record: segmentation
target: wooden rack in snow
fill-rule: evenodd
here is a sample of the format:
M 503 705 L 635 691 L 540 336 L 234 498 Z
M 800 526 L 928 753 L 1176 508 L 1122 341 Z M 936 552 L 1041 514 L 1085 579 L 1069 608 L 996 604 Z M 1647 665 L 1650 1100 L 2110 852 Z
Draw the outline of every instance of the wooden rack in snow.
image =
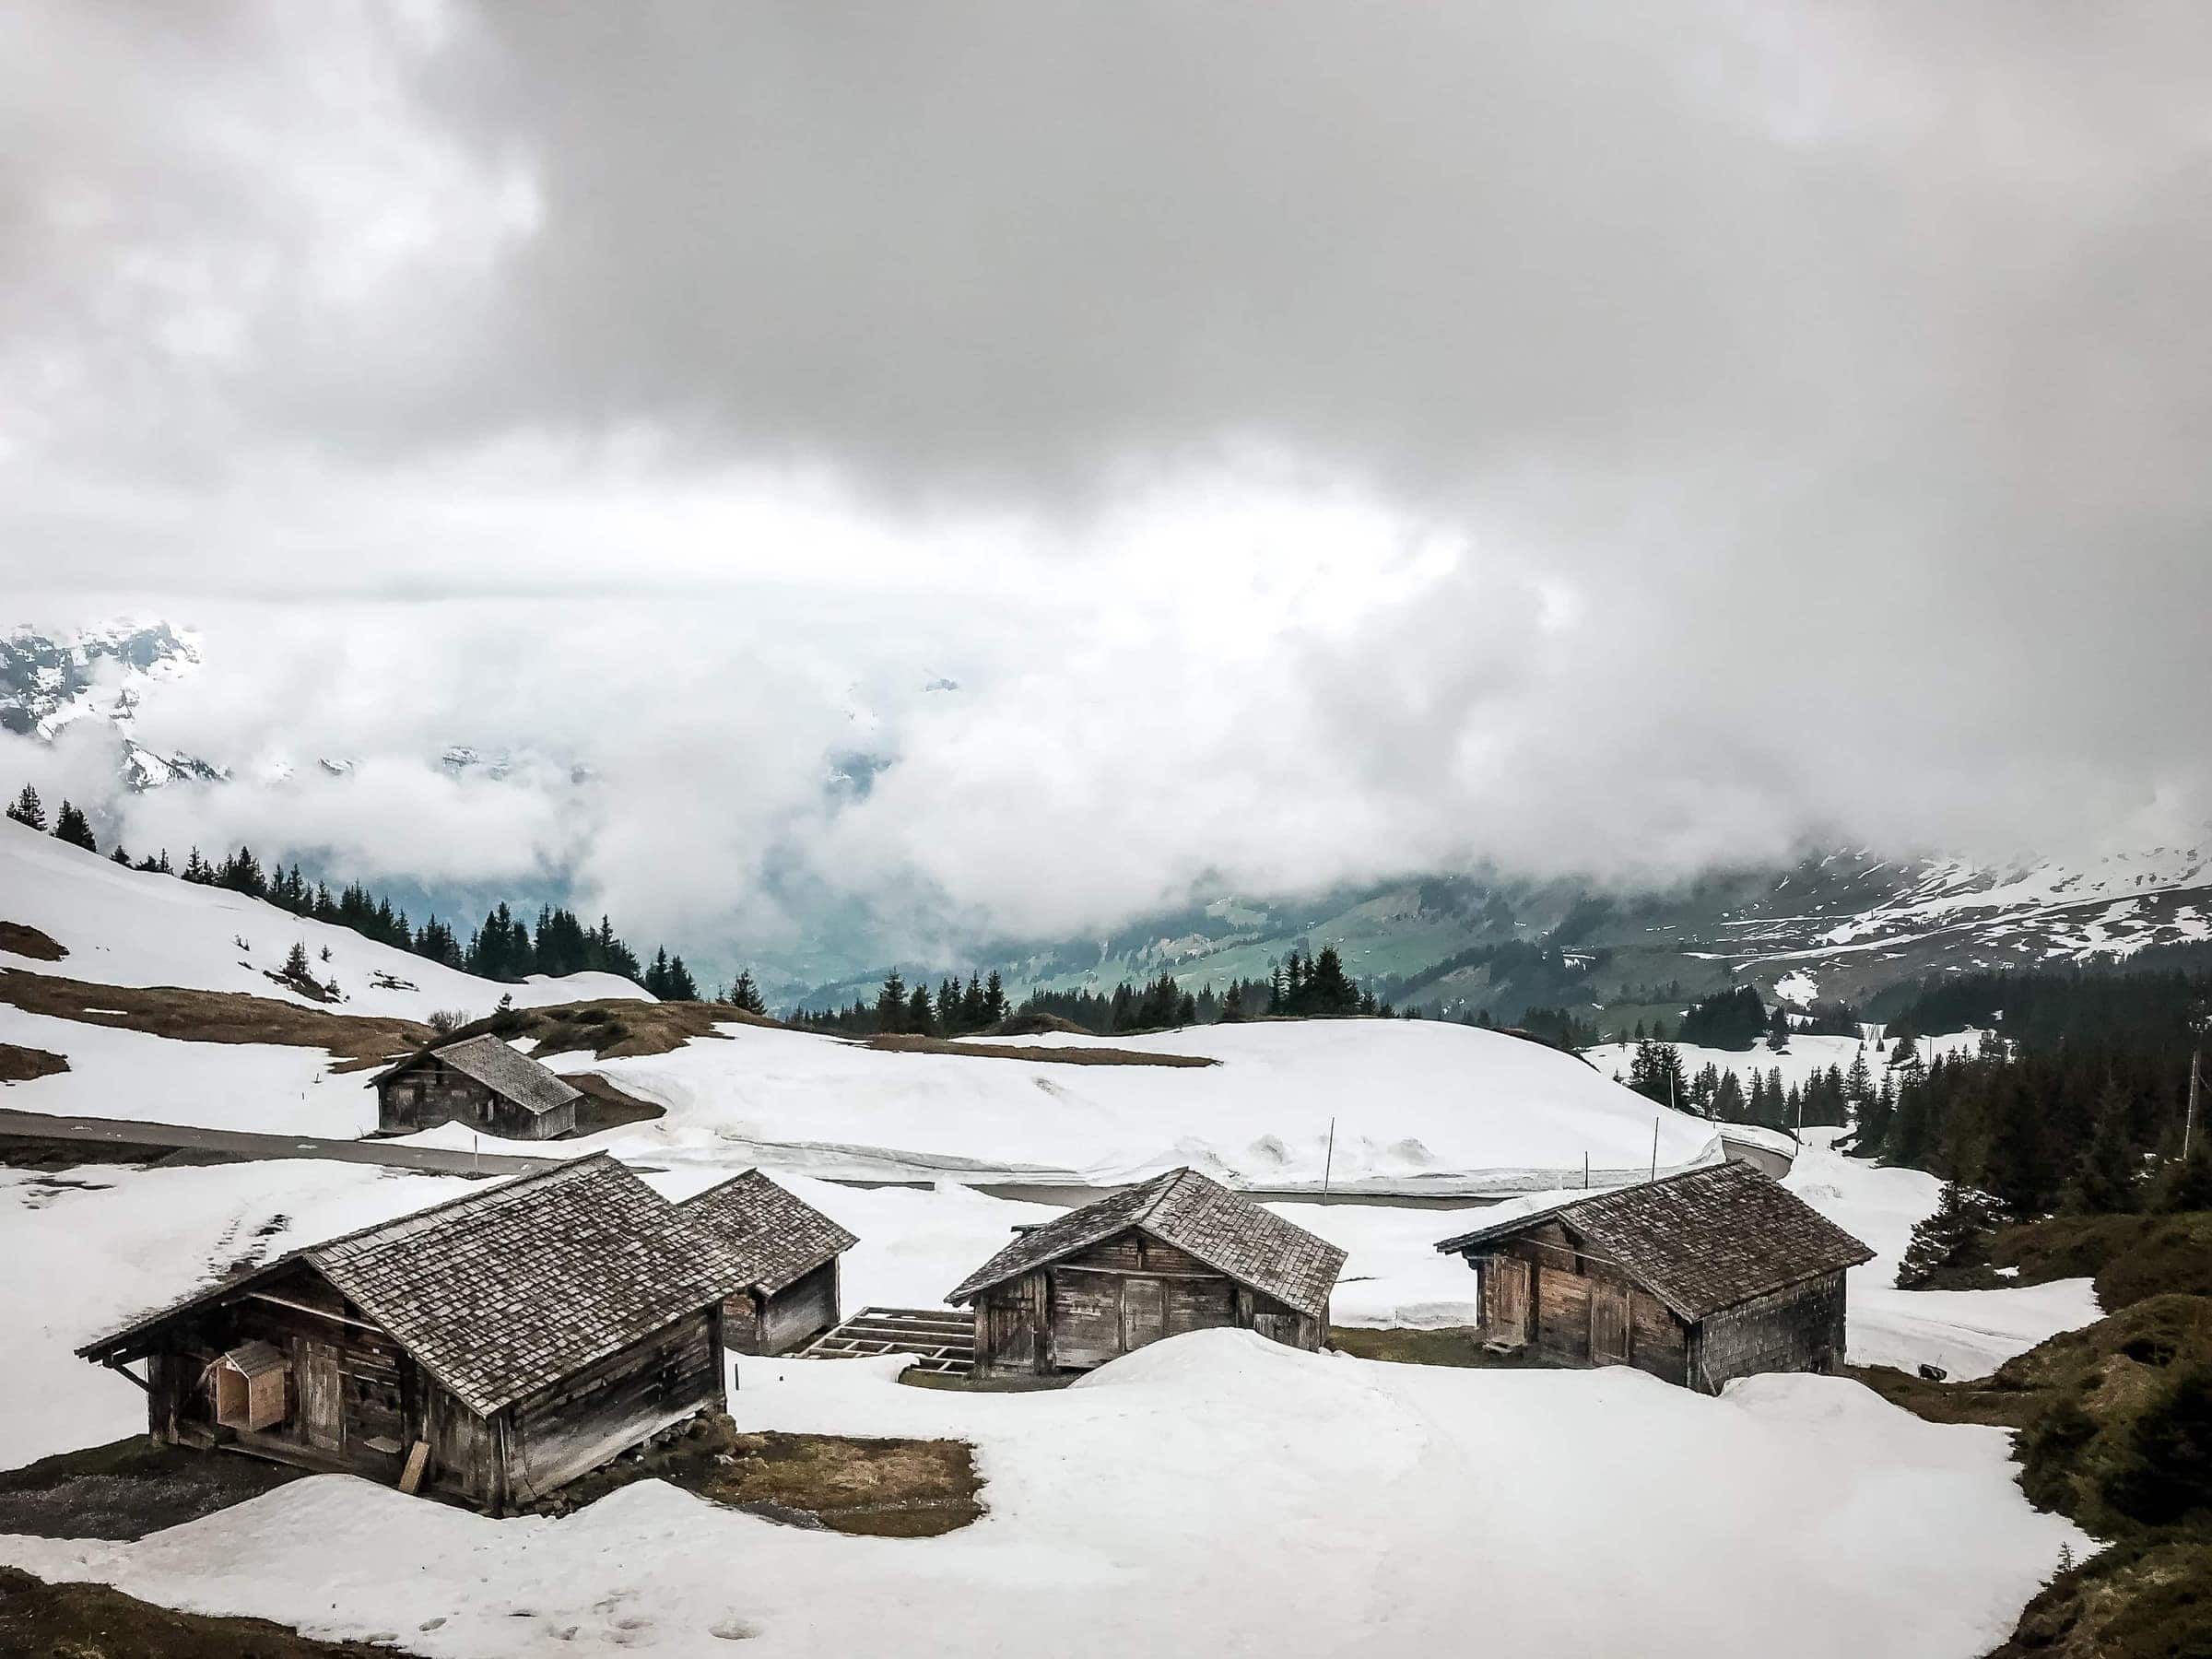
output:
M 866 1308 L 829 1331 L 801 1351 L 800 1358 L 829 1359 L 908 1353 L 918 1357 L 918 1370 L 940 1374 L 967 1375 L 972 1369 L 974 1347 L 973 1322 L 970 1314 L 949 1310 Z

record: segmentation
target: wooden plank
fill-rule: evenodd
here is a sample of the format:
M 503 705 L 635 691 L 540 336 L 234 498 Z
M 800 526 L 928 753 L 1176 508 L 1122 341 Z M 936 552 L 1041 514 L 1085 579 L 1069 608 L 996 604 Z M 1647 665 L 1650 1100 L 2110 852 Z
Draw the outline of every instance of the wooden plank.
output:
M 427 1464 L 429 1448 L 427 1441 L 418 1440 L 408 1453 L 398 1484 L 398 1490 L 404 1494 L 413 1496 L 418 1490 Z

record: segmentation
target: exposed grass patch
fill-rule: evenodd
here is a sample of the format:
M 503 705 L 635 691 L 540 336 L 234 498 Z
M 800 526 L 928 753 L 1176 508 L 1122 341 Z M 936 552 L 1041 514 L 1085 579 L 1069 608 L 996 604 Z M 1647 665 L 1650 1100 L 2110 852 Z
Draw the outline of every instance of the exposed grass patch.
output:
M 1472 1369 L 1508 1369 L 1524 1363 L 1513 1356 L 1494 1354 L 1484 1349 L 1477 1327 L 1461 1326 L 1423 1329 L 1331 1325 L 1326 1347 L 1358 1358 L 1392 1362 Z
M 863 1046 L 879 1051 L 1011 1059 L 1031 1062 L 1089 1065 L 1128 1065 L 1206 1068 L 1219 1063 L 1209 1056 L 1154 1053 L 1102 1047 L 1041 1047 L 957 1041 L 911 1034 L 878 1035 L 865 1040 Z
M 242 1455 L 157 1445 L 142 1435 L 56 1455 L 0 1474 L 0 1531 L 50 1537 L 87 1537 L 130 1540 L 226 1509 L 300 1477 L 301 1471 Z
M 65 959 L 68 955 L 67 948 L 34 926 L 0 920 L 0 950 L 37 960 L 52 962 Z
M 536 1057 L 587 1051 L 601 1059 L 652 1055 L 672 1052 L 693 1039 L 726 1037 L 716 1026 L 735 1023 L 786 1030 L 782 1023 L 724 1005 L 696 1002 L 648 1002 L 628 999 L 603 999 L 578 1003 L 499 1011 L 433 1040 L 436 1046 L 488 1032 L 508 1041 L 531 1040 Z
M 165 1659 L 404 1659 L 404 1651 L 389 1645 L 318 1641 L 284 1626 L 258 1619 L 208 1616 L 164 1608 L 97 1583 L 48 1583 L 16 1569 L 0 1567 L 0 1653 L 66 1659 L 141 1659 L 157 1654 Z
M 0 969 L 0 1002 L 40 1015 L 183 1041 L 225 1043 L 263 1043 L 326 1050 L 343 1072 L 382 1065 L 420 1045 L 430 1034 L 427 1026 L 390 1017 L 341 1015 L 241 994 L 172 987 L 131 987 L 99 984 L 18 970 Z
M 971 1524 L 983 1512 L 971 1446 L 958 1441 L 850 1438 L 831 1435 L 737 1432 L 728 1416 L 705 1411 L 683 1430 L 570 1484 L 543 1507 L 555 1513 L 569 1512 L 639 1479 L 661 1478 L 713 1501 L 783 1523 L 873 1536 L 916 1537 L 937 1535 Z
M 70 1070 L 66 1057 L 41 1050 L 9 1044 L 0 1043 L 0 1083 L 25 1081 Z
M 2212 1659 L 2212 1298 L 2169 1293 L 2147 1297 L 2080 1331 L 2063 1334 L 2010 1360 L 1980 1383 L 1933 1383 L 1878 1368 L 1853 1373 L 1900 1406 L 1938 1421 L 1989 1422 L 2016 1428 L 2022 1492 L 2040 1508 L 2062 1511 L 2112 1547 L 2055 1578 L 2023 1613 L 2012 1638 L 1996 1653 L 2009 1659 L 2034 1653 L 2070 1659 Z
M 2071 1277 L 2092 1277 L 2100 1304 L 2113 1312 L 2155 1296 L 2170 1293 L 2212 1297 L 2212 1212 L 2199 1211 L 2167 1215 L 2106 1215 L 2054 1218 L 2002 1230 L 1992 1242 L 1991 1258 L 1997 1265 L 2019 1268 L 2015 1283 L 2040 1283 Z

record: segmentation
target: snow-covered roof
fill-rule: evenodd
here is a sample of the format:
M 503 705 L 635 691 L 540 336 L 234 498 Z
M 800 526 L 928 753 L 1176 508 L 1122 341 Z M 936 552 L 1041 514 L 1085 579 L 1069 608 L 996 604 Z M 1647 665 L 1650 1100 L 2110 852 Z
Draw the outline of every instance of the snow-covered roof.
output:
M 1726 1162 L 1606 1193 L 1539 1212 L 1513 1217 L 1437 1243 L 1439 1252 L 1460 1252 L 1556 1221 L 1687 1320 L 1697 1320 L 1760 1295 L 1871 1260 L 1875 1252 L 1776 1182 L 1744 1163 Z
M 745 1283 L 771 1296 L 859 1241 L 856 1236 L 755 1169 L 746 1171 L 685 1200 L 679 1206 L 685 1215 L 730 1253 Z
M 384 1073 L 378 1082 L 403 1073 L 430 1058 L 436 1058 L 535 1116 L 580 1100 L 582 1091 L 546 1066 L 517 1051 L 499 1036 L 487 1032 L 410 1057 Z
M 202 1291 L 77 1350 L 81 1357 L 112 1361 L 145 1349 L 132 1340 L 196 1306 L 233 1294 L 300 1262 L 312 1267 L 384 1330 L 469 1408 L 485 1416 L 741 1288 L 732 1257 L 679 1210 L 614 1159 L 601 1153 L 522 1177 L 393 1220 L 295 1251 L 250 1274 Z
M 1188 1168 L 1174 1170 L 1023 1232 L 947 1297 L 954 1304 L 971 1300 L 979 1292 L 1131 1228 L 1137 1228 L 1245 1285 L 1315 1318 L 1323 1317 L 1347 1253 Z

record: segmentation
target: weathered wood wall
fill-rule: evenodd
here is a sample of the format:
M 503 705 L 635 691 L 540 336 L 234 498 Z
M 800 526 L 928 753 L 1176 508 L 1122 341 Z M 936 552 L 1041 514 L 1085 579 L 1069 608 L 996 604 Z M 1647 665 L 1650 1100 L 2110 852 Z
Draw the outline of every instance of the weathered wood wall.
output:
M 1687 1382 L 1689 1335 L 1687 1326 L 1657 1297 L 1613 1269 L 1579 1253 L 1566 1230 L 1555 1224 L 1468 1254 L 1479 1273 L 1482 1329 L 1486 1339 L 1521 1346 L 1526 1359 L 1571 1368 L 1624 1362 L 1676 1384 Z
M 1242 1327 L 1308 1350 L 1319 1347 L 1325 1324 L 1250 1289 L 1190 1255 L 1133 1228 L 984 1293 L 975 1304 L 976 1370 L 986 1376 L 1088 1370 L 1166 1336 L 1208 1328 Z
M 837 1324 L 840 1317 L 840 1261 L 834 1257 L 774 1295 L 765 1298 L 751 1289 L 728 1298 L 724 1305 L 724 1340 L 733 1350 L 750 1355 L 788 1353 Z
M 385 1133 L 407 1133 L 454 1122 L 485 1133 L 515 1139 L 547 1139 L 567 1134 L 575 1128 L 575 1101 L 543 1113 L 533 1113 L 503 1099 L 488 1087 L 433 1058 L 379 1084 L 379 1128 Z
M 707 1407 L 723 1406 L 722 1315 L 719 1308 L 695 1312 L 513 1404 L 507 1411 L 509 1500 L 526 1500 L 542 1496 L 665 1428 Z
M 1694 1384 L 1705 1392 L 1717 1392 L 1728 1382 L 1744 1376 L 1780 1371 L 1832 1372 L 1845 1353 L 1845 1275 L 1837 1271 L 1750 1300 L 1705 1318 L 1691 1333 L 1690 1371 Z

